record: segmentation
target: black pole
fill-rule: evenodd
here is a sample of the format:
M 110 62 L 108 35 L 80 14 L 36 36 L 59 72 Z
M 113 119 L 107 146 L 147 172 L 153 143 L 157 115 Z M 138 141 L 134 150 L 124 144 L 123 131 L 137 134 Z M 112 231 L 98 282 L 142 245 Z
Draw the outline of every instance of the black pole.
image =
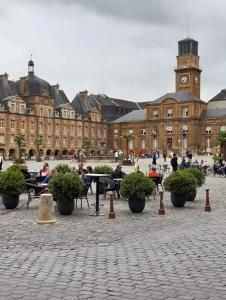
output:
M 96 215 L 99 215 L 99 177 L 96 177 Z

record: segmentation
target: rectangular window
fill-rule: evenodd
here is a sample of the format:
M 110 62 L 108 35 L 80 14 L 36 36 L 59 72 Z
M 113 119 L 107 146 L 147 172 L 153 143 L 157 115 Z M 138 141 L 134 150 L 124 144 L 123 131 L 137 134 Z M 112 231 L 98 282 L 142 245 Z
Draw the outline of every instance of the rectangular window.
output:
M 39 131 L 42 132 L 43 130 L 43 124 L 41 123 L 39 123 Z
M 56 124 L 55 127 L 56 132 L 60 131 L 59 130 L 59 124 Z
M 173 132 L 173 127 L 171 125 L 167 125 L 169 126 L 166 126 L 166 130 L 168 134 L 172 134 Z
M 118 129 L 114 129 L 114 136 L 118 136 Z
M 10 123 L 10 128 L 14 129 L 15 127 L 15 120 L 11 120 Z
M 34 130 L 35 126 L 34 122 L 31 122 L 31 130 Z
M 10 142 L 12 143 L 16 143 L 14 141 L 15 137 L 14 133 L 13 135 L 12 133 L 10 137 Z
M 25 121 L 22 121 L 21 124 L 21 130 L 24 130 L 25 128 Z
M 4 124 L 5 124 L 4 120 L 0 120 L 0 128 L 4 128 Z
M 0 134 L 0 143 L 4 144 L 5 142 L 5 135 L 1 133 Z
M 182 117 L 188 117 L 189 116 L 189 112 L 187 107 L 185 108 L 183 108 L 182 111 Z
M 15 110 L 15 104 L 13 102 L 11 105 L 11 112 L 14 112 Z
M 153 118 L 158 118 L 158 111 L 153 111 Z
M 48 133 L 51 133 L 51 125 L 52 124 L 48 123 Z
M 168 109 L 167 112 L 167 116 L 169 117 L 173 117 L 173 110 L 172 109 Z
M 142 129 L 141 130 L 141 136 L 145 136 L 146 134 L 146 129 L 144 128 Z
M 183 125 L 181 131 L 183 133 L 188 133 L 188 125 Z

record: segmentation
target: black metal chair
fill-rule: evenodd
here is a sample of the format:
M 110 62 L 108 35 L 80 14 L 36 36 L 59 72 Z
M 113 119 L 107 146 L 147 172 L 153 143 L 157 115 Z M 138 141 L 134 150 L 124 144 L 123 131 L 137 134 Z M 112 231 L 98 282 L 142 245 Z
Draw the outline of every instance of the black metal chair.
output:
M 160 174 L 159 176 L 148 177 L 155 183 L 155 187 L 153 191 L 153 196 L 154 200 L 156 195 L 157 195 L 157 191 L 159 191 L 159 186 L 160 184 L 162 188 L 162 183 L 164 175 Z
M 104 199 L 106 199 L 106 195 L 108 191 L 116 192 L 116 185 L 115 181 L 107 177 L 102 177 L 104 178 L 100 178 L 100 182 L 104 187 Z
M 82 201 L 85 200 L 86 200 L 88 207 L 89 209 L 90 207 L 87 195 L 88 193 L 88 191 L 90 187 L 89 185 L 86 186 L 85 187 L 84 185 L 83 190 L 80 195 L 79 195 L 75 198 L 76 200 L 76 207 L 77 209 L 77 204 L 78 198 L 81 202 L 81 210 L 82 208 Z

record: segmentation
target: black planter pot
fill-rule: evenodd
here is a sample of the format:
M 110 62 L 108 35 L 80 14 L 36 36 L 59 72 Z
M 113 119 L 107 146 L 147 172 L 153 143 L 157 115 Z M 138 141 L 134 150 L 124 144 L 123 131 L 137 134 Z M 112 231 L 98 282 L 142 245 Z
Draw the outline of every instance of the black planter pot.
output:
M 174 207 L 184 207 L 186 200 L 187 200 L 185 195 L 175 194 L 171 193 L 171 201 Z
M 197 189 L 195 189 L 193 190 L 186 195 L 186 201 L 194 201 L 195 198 L 197 193 Z
M 57 201 L 57 206 L 58 210 L 61 215 L 70 215 L 74 209 L 74 198 L 73 201 L 61 201 L 57 200 L 56 203 Z
M 18 206 L 19 202 L 19 195 L 13 195 L 9 196 L 7 195 L 3 195 L 2 198 L 3 203 L 5 207 L 5 208 L 10 209 L 14 209 Z
M 129 198 L 128 202 L 129 208 L 132 211 L 130 212 L 136 213 L 140 213 L 144 210 L 145 206 L 145 198 Z

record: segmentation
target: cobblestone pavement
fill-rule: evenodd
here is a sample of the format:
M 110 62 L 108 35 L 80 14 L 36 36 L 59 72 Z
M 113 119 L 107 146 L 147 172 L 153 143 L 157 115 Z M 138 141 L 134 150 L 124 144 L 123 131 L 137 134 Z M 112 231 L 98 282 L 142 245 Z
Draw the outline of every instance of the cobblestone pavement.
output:
M 183 209 L 172 208 L 169 198 L 169 194 L 164 193 L 164 201 L 166 212 L 165 216 L 158 216 L 159 199 L 150 198 L 143 213 L 138 215 L 129 212 L 128 205 L 125 200 L 115 200 L 116 220 L 109 220 L 107 216 L 109 205 L 108 200 L 101 200 L 105 204 L 102 208 L 106 215 L 97 217 L 89 216 L 90 210 L 84 205 L 83 211 L 79 208 L 75 210 L 71 216 L 61 216 L 56 212 L 57 223 L 53 225 L 37 225 L 38 199 L 32 202 L 28 211 L 25 206 L 26 195 L 21 196 L 19 207 L 12 211 L 7 211 L 0 205 L 0 300 L 17 299 L 37 300 L 104 299 L 178 299 L 182 300 L 199 299 L 226 299 L 226 241 L 225 237 L 226 213 L 225 189 L 226 178 L 214 177 L 209 176 L 204 186 L 198 190 L 195 202 L 187 202 Z M 210 189 L 210 201 L 212 208 L 212 212 L 208 213 L 204 211 L 206 187 Z M 89 195 L 90 202 L 94 201 L 94 197 Z

